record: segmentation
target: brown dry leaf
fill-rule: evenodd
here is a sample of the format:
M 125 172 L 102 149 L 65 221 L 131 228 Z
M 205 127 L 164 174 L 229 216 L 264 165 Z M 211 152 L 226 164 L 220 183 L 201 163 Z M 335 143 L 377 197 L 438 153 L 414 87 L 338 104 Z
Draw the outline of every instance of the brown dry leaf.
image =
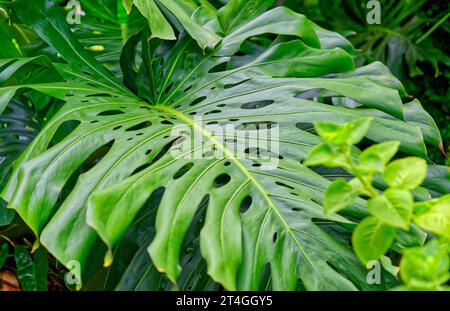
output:
M 20 287 L 17 279 L 15 275 L 6 269 L 5 271 L 0 271 L 0 291 L 20 291 Z

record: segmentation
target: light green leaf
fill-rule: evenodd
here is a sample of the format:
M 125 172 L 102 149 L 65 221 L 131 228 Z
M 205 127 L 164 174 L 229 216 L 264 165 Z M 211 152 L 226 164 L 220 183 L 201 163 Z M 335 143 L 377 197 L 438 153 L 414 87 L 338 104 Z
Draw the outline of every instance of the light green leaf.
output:
M 385 142 L 371 146 L 362 152 L 359 157 L 359 164 L 358 168 L 371 172 L 382 172 L 387 164 L 397 152 L 401 142 L 394 141 L 389 142 Z
M 308 166 L 323 165 L 334 167 L 343 167 L 347 166 L 344 158 L 342 154 L 338 152 L 329 144 L 321 144 L 314 147 L 308 154 L 303 163 Z
M 385 224 L 375 217 L 367 217 L 358 224 L 352 236 L 352 244 L 357 255 L 364 264 L 371 260 L 377 260 L 387 252 L 395 238 L 396 232 L 395 228 L 394 228 L 389 225 Z
M 135 5 L 148 21 L 152 36 L 153 37 L 160 38 L 166 40 L 175 40 L 176 37 L 171 26 L 165 18 L 156 4 L 153 0 L 134 0 Z
M 122 0 L 122 4 L 125 9 L 128 15 L 129 14 L 130 14 L 133 4 L 134 0 Z
M 381 221 L 392 226 L 401 228 L 407 230 L 412 216 L 413 206 L 413 198 L 411 193 L 409 190 L 389 189 L 382 195 L 371 199 L 367 202 L 369 211 L 373 215 L 377 217 Z
M 159 0 L 159 2 L 171 12 L 183 26 L 184 28 L 189 34 L 198 44 L 202 50 L 209 49 L 213 49 L 222 39 L 222 38 L 210 30 L 195 22 L 182 6 L 174 0 Z
M 348 138 L 343 136 L 345 135 L 338 136 L 342 131 L 342 127 L 338 124 L 331 122 L 318 122 L 314 124 L 314 126 L 316 131 L 322 139 L 324 139 L 327 143 L 332 144 L 342 144 L 346 143 L 347 139 Z
M 426 176 L 427 172 L 427 165 L 425 160 L 419 158 L 413 157 L 407 157 L 391 162 L 386 168 L 382 175 L 383 179 L 387 182 L 389 186 L 398 188 L 403 189 L 413 189 L 421 185 Z
M 423 229 L 436 234 L 441 235 L 450 240 L 450 193 L 440 198 L 435 199 L 425 202 L 420 202 L 415 204 L 415 211 L 414 222 Z
M 373 118 L 369 117 L 368 118 L 364 118 L 351 121 L 343 125 L 342 134 L 343 135 L 348 135 L 348 142 L 351 144 L 356 144 L 360 142 L 364 137 L 367 133 L 371 124 Z
M 369 129 L 372 119 L 373 118 L 364 118 L 345 123 L 340 125 L 334 123 L 326 122 L 319 122 L 315 124 L 315 128 L 318 134 L 327 142 L 331 144 L 342 145 L 348 145 L 357 144 L 366 134 Z
M 324 197 L 324 210 L 326 214 L 330 214 L 335 213 L 343 209 L 355 201 L 358 196 L 359 192 L 357 191 L 346 181 L 342 179 L 337 179 L 332 182 L 326 191 Z
M 433 239 L 424 246 L 405 250 L 400 265 L 400 274 L 402 278 L 408 286 L 415 289 L 436 290 L 439 286 L 444 284 L 449 280 L 450 276 L 449 270 L 450 266 L 450 260 L 448 252 L 448 245 L 441 243 L 437 240 Z

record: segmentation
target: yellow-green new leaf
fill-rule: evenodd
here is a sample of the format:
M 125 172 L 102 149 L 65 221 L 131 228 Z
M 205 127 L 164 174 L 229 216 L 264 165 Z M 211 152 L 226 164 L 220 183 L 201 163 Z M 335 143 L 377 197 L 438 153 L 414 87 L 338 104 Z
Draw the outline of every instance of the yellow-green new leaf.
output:
M 390 163 L 386 168 L 382 175 L 383 179 L 387 182 L 389 186 L 398 188 L 403 189 L 413 189 L 421 185 L 426 176 L 427 168 L 426 161 L 420 158 L 414 157 L 408 157 L 402 159 L 396 160 Z
M 359 168 L 365 171 L 372 172 L 382 172 L 387 164 L 397 152 L 400 146 L 400 142 L 394 141 L 389 141 L 378 144 L 372 146 L 364 150 L 359 157 Z
M 331 145 L 327 144 L 321 144 L 314 147 L 309 153 L 303 163 L 308 166 L 322 165 L 326 165 L 332 167 L 341 167 L 346 166 L 345 160 L 342 155 L 336 152 Z
M 368 208 L 371 214 L 377 217 L 381 221 L 387 224 L 407 230 L 412 216 L 413 204 L 413 198 L 411 192 L 408 190 L 392 189 L 388 189 L 382 196 L 378 196 L 369 200 L 368 203 Z
M 135 0 L 134 3 L 141 13 L 147 18 L 152 35 L 152 37 L 155 37 L 167 40 L 173 40 L 177 39 L 171 26 L 159 9 L 155 2 L 152 0 Z
M 400 274 L 402 278 L 409 287 L 414 289 L 431 290 L 435 290 L 448 281 L 450 277 L 449 271 L 450 265 L 450 260 L 448 252 L 448 246 L 436 240 L 432 240 L 424 246 L 409 249 L 404 252 L 400 265 Z
M 125 9 L 128 15 L 129 14 L 130 14 L 133 4 L 134 0 L 122 0 L 122 4 Z
M 369 129 L 371 122 L 372 118 L 368 117 L 355 120 L 339 125 L 334 123 L 326 122 L 319 122 L 315 124 L 315 128 L 318 134 L 327 142 L 331 144 L 342 145 L 349 145 L 356 144 L 362 140 L 366 134 Z
M 343 209 L 348 206 L 355 201 L 358 196 L 359 192 L 352 187 L 348 182 L 342 179 L 338 179 L 333 181 L 326 191 L 324 198 L 324 210 L 326 214 L 330 214 L 335 213 Z
M 397 231 L 392 226 L 385 224 L 375 217 L 369 216 L 359 223 L 352 235 L 352 243 L 355 251 L 359 259 L 365 264 L 371 260 L 377 260 L 386 253 L 394 240 Z
M 422 203 L 416 203 L 415 208 L 417 214 L 414 218 L 415 223 L 423 229 L 430 232 L 441 235 L 450 240 L 450 194 L 437 199 Z

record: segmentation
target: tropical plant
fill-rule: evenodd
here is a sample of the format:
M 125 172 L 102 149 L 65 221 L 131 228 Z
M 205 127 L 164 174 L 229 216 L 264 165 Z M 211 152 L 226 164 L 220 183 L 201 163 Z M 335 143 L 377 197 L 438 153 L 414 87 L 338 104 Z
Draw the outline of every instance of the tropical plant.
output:
M 441 132 L 443 139 L 444 145 L 439 148 L 430 148 L 430 159 L 437 164 L 446 162 L 445 151 L 448 147 L 449 135 L 450 130 L 448 117 L 449 105 L 448 100 L 449 70 L 450 62 L 448 45 L 445 40 L 450 34 L 450 11 L 448 1 L 442 0 L 435 1 L 417 0 L 396 1 L 386 0 L 373 1 L 351 0 L 313 0 L 293 1 L 287 0 L 282 2 L 286 6 L 298 10 L 320 25 L 335 30 L 346 36 L 361 52 L 356 62 L 361 65 L 377 60 L 386 64 L 397 78 L 401 80 L 411 97 L 419 98 L 425 108 L 434 118 Z M 369 24 L 375 13 L 379 16 L 378 23 Z
M 400 143 L 396 141 L 388 141 L 373 145 L 362 152 L 356 159 L 352 159 L 352 148 L 363 139 L 370 125 L 371 117 L 339 125 L 328 122 L 320 122 L 315 124 L 316 131 L 325 142 L 313 148 L 305 160 L 304 165 L 324 165 L 332 167 L 340 167 L 351 173 L 355 177 L 349 181 L 342 179 L 337 179 L 332 182 L 324 194 L 324 213 L 329 214 L 339 212 L 348 206 L 361 196 L 369 198 L 367 202 L 368 211 L 372 215 L 363 219 L 356 227 L 352 235 L 352 245 L 362 263 L 367 264 L 371 261 L 380 260 L 391 247 L 397 233 L 395 229 L 403 229 L 409 231 L 412 222 L 420 228 L 438 236 L 431 239 L 425 246 L 403 249 L 404 256 L 398 270 L 407 285 L 406 289 L 421 290 L 442 290 L 444 285 L 450 278 L 450 260 L 448 244 L 450 237 L 450 194 L 427 201 L 414 202 L 413 190 L 421 185 L 426 175 L 427 166 L 425 160 L 415 157 L 400 158 L 390 162 L 397 152 Z M 387 188 L 381 193 L 372 185 L 378 173 L 386 184 Z
M 333 178 L 349 174 L 341 170 L 310 169 L 300 163 L 321 140 L 313 130 L 312 122 L 332 120 L 342 123 L 368 116 L 373 117 L 365 142 L 400 141 L 399 151 L 427 159 L 426 144 L 438 146 L 442 141 L 436 125 L 417 100 L 409 102 L 401 84 L 380 61 L 356 69 L 352 56 L 354 48 L 343 36 L 320 27 L 302 15 L 284 7 L 273 7 L 274 0 L 231 0 L 224 6 L 208 1 L 139 0 L 122 2 L 114 0 L 81 1 L 81 7 L 86 9 L 86 24 L 67 25 L 65 11 L 52 0 L 15 0 L 4 7 L 9 25 L 18 25 L 37 36 L 41 48 L 23 57 L 0 59 L 0 113 L 10 107 L 11 100 L 31 90 L 66 103 L 57 106 L 36 137 L 15 162 L 2 196 L 37 236 L 34 249 L 44 247 L 75 274 L 75 281 L 83 280 L 86 288 L 155 290 L 175 287 L 181 289 L 268 289 L 347 290 L 386 289 L 398 284 L 395 278 L 383 271 L 383 283 L 375 286 L 366 283 L 366 270 L 348 244 L 355 223 L 367 215 L 364 200 L 356 201 L 339 214 L 324 214 L 322 208 L 324 193 Z M 421 194 L 438 196 L 449 191 L 448 168 L 430 165 Z M 419 228 L 408 231 L 400 230 L 393 245 L 402 248 L 422 245 L 425 235 Z M 264 138 L 265 147 L 248 145 L 248 136 Z M 103 28 L 110 24 L 118 36 L 103 37 Z M 210 128 L 233 128 L 232 138 Z M 58 57 L 45 53 L 54 50 L 58 52 Z M 118 42 L 125 42 L 124 46 L 118 51 Z M 8 44 L 9 49 L 17 49 L 16 44 Z M 119 52 L 121 57 L 108 57 Z
M 310 6 L 310 11 L 319 23 L 328 25 L 348 36 L 357 48 L 363 51 L 362 55 L 368 63 L 377 60 L 386 64 L 393 72 L 396 77 L 400 78 L 411 77 L 424 74 L 419 65 L 420 62 L 428 62 L 433 66 L 436 76 L 440 74 L 440 66 L 444 65 L 449 66 L 450 62 L 449 57 L 436 46 L 435 42 L 429 36 L 446 22 L 450 15 L 447 1 L 437 1 L 436 5 L 441 7 L 440 11 L 433 11 L 436 16 L 428 17 L 425 8 L 430 6 L 427 0 L 408 0 L 402 1 L 378 0 L 379 6 L 370 5 L 369 1 L 353 0 L 317 0 L 315 4 Z M 371 12 L 378 13 L 379 23 L 369 23 L 367 18 L 372 16 Z M 301 8 L 298 1 L 294 1 L 286 5 Z

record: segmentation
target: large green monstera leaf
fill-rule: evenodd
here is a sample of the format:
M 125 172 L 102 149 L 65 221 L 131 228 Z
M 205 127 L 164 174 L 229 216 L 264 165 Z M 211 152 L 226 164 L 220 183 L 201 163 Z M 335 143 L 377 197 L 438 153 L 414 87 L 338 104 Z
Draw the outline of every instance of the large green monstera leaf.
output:
M 351 54 L 354 50 L 348 42 L 337 34 L 320 28 L 301 15 L 281 6 L 238 23 L 230 13 L 235 7 L 228 5 L 220 13 L 220 19 L 201 17 L 206 28 L 224 36 L 213 50 L 204 50 L 185 32 L 173 44 L 151 38 L 146 30 L 134 34 L 123 48 L 121 63 L 127 85 L 134 85 L 134 94 L 89 55 L 73 37 L 53 5 L 37 1 L 30 5 L 38 10 L 22 10 L 22 19 L 65 58 L 67 63 L 53 64 L 62 77 L 60 82 L 38 83 L 31 82 L 0 84 L 0 96 L 11 96 L 22 88 L 30 88 L 64 100 L 65 104 L 33 141 L 20 158 L 2 196 L 33 230 L 41 243 L 64 265 L 80 262 L 84 279 L 92 277 L 90 267 L 99 254 L 112 273 L 122 271 L 120 277 L 106 279 L 105 285 L 122 289 L 161 289 L 173 284 L 184 289 L 215 289 L 219 283 L 226 289 L 265 289 L 352 290 L 375 288 L 366 283 L 366 268 L 359 263 L 348 243 L 348 235 L 356 220 L 366 214 L 362 200 L 339 215 L 325 216 L 322 211 L 323 192 L 337 172 L 313 171 L 300 162 L 320 140 L 312 130 L 311 122 L 330 120 L 344 122 L 369 115 L 375 117 L 366 139 L 374 141 L 400 140 L 402 152 L 426 157 L 425 143 L 438 144 L 441 138 L 433 122 L 417 102 L 402 105 L 402 97 L 406 95 L 401 85 L 380 62 L 355 69 Z M 246 52 L 251 47 L 254 54 Z

